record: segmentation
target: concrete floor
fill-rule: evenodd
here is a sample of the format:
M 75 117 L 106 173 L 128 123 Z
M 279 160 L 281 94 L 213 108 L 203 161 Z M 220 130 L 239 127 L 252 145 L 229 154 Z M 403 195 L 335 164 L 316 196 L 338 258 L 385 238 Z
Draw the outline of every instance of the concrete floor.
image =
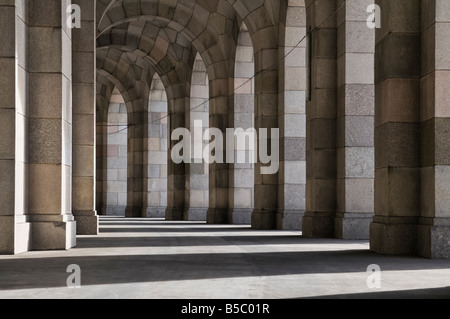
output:
M 161 220 L 137 219 L 101 218 L 101 236 L 79 236 L 78 247 L 70 251 L 32 252 L 17 256 L 0 256 L 0 298 L 114 298 L 189 299 L 222 298 L 227 299 L 258 298 L 300 298 L 304 297 L 335 298 L 450 298 L 450 260 L 430 260 L 411 257 L 394 257 L 371 254 L 368 241 L 346 241 L 327 239 L 302 239 L 300 232 L 278 231 L 256 231 L 244 226 L 207 225 L 202 223 L 178 222 L 165 222 Z M 367 284 L 367 266 L 377 263 L 381 268 L 381 289 L 368 289 Z M 66 283 L 68 277 L 67 266 L 77 264 L 81 269 L 81 289 L 68 289 Z

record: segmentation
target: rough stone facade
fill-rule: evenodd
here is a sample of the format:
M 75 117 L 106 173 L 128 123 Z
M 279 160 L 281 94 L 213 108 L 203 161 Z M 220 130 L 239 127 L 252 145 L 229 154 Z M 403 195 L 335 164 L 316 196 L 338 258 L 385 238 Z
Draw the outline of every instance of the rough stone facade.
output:
M 334 237 L 344 239 L 370 239 L 372 251 L 384 254 L 413 254 L 433 258 L 450 258 L 449 121 L 447 79 L 450 67 L 450 8 L 447 0 L 376 0 L 381 10 L 381 28 L 374 30 L 367 26 L 369 0 L 63 0 L 32 1 L 0 0 L 0 168 L 0 253 L 13 254 L 31 250 L 68 249 L 76 245 L 76 235 L 98 234 L 98 214 L 112 213 L 111 206 L 127 217 L 164 217 L 168 220 L 199 220 L 217 224 L 250 224 L 255 229 L 280 229 L 301 230 L 306 237 Z M 224 132 L 229 128 L 279 129 L 280 162 L 277 174 L 262 175 L 263 164 L 205 163 L 174 163 L 170 152 L 179 141 L 170 138 L 176 128 L 192 128 L 195 119 L 203 122 L 203 130 L 216 127 Z M 72 3 L 81 6 L 81 28 L 69 29 L 67 7 Z M 235 157 L 244 150 L 234 149 Z M 127 130 L 116 130 L 126 124 Z

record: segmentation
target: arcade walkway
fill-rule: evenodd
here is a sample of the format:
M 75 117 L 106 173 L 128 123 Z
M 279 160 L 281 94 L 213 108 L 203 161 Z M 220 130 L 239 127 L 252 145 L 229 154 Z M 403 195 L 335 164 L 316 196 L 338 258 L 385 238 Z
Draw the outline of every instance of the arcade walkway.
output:
M 433 260 L 405 257 L 394 257 L 375 255 L 368 251 L 368 241 L 349 241 L 302 238 L 300 232 L 258 231 L 238 226 L 209 225 L 184 222 L 165 222 L 161 220 L 104 218 L 100 222 L 101 235 L 79 237 L 77 248 L 69 251 L 31 252 L 16 256 L 0 256 L 0 298 L 203 298 L 277 298 L 330 297 L 335 298 L 450 297 L 450 260 Z M 366 269 L 370 264 L 378 264 L 382 270 L 382 288 L 371 290 L 366 285 L 367 278 Z M 66 282 L 69 275 L 66 270 L 71 263 L 81 266 L 81 289 L 67 289 Z

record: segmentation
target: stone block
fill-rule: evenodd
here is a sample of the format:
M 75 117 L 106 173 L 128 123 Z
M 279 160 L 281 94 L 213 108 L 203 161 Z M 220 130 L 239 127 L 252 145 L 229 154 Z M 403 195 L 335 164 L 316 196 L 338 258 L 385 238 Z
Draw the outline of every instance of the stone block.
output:
M 206 221 L 207 217 L 207 208 L 188 208 L 184 213 L 184 220 L 189 221 Z
M 29 71 L 35 73 L 55 73 L 62 72 L 63 63 L 62 56 L 62 41 L 63 37 L 61 33 L 61 29 L 56 29 L 44 27 L 31 27 L 28 29 L 29 37 L 28 35 L 29 43 Z M 29 12 L 36 12 L 30 8 L 29 8 Z M 48 11 L 42 11 L 46 16 Z M 60 21 L 59 25 L 61 25 Z
M 374 147 L 374 118 L 371 116 L 346 116 L 344 122 L 345 129 L 339 130 L 341 132 L 345 130 L 344 145 L 350 147 L 354 146 L 357 147 Z
M 73 177 L 72 183 L 72 208 L 77 211 L 88 211 L 93 209 L 94 205 L 94 181 L 93 177 Z
M 435 217 L 440 218 L 450 218 L 450 191 L 449 193 L 450 185 L 450 166 L 439 166 L 441 165 L 435 167 L 435 183 L 434 187 L 435 191 L 434 197 L 435 203 Z
M 74 114 L 73 119 L 73 143 L 76 144 L 93 145 L 94 138 L 95 134 L 95 124 L 94 119 L 92 115 L 88 115 Z
M 305 91 L 300 91 L 294 90 L 296 91 L 285 91 L 284 93 L 285 113 L 293 114 L 297 113 L 298 114 L 305 114 L 306 110 L 306 95 Z
M 374 85 L 370 84 L 346 84 L 345 87 L 340 87 L 338 90 L 338 117 L 343 117 L 344 115 L 351 116 L 374 116 L 375 112 L 375 89 Z
M 11 254 L 11 255 L 15 253 L 15 220 L 14 216 L 0 216 L 0 254 Z
M 83 236 L 89 235 L 94 236 L 99 234 L 99 220 L 98 216 L 95 215 L 95 212 L 91 211 L 93 212 L 86 212 L 86 214 L 82 214 L 85 212 L 74 212 L 75 222 L 76 220 L 76 225 L 77 235 L 85 235 Z
M 306 160 L 306 138 L 285 138 L 284 145 L 284 157 L 286 161 L 302 161 Z
M 373 214 L 368 214 L 365 217 L 364 214 L 345 214 L 344 217 L 339 217 L 335 219 L 335 237 L 340 239 L 353 240 L 368 240 L 370 237 L 370 225 L 372 221 Z
M 255 209 L 252 214 L 251 220 L 251 224 L 253 229 L 267 230 L 271 230 L 276 229 L 276 211 L 268 210 L 267 211 L 263 210 L 259 210 Z
M 297 185 L 285 185 L 284 188 L 284 208 L 287 210 L 305 210 L 306 206 L 306 184 L 301 184 Z
M 374 57 L 372 53 L 367 54 L 355 53 L 345 53 L 345 83 L 354 84 L 367 84 L 369 85 L 374 83 Z M 342 83 L 338 83 L 338 86 L 345 84 L 341 82 Z
M 0 9 L 0 37 L 2 40 L 2 45 L 0 48 L 0 57 L 8 57 L 10 58 L 15 56 L 15 43 L 16 45 L 15 38 L 16 32 L 15 28 L 16 24 L 16 14 L 14 6 L 2 6 Z
M 417 225 L 411 224 L 405 224 L 391 223 L 393 224 L 373 222 L 370 226 L 370 250 L 378 254 L 395 255 L 411 255 L 417 253 Z
M 72 90 L 73 98 L 73 112 L 79 114 L 88 114 L 94 115 L 95 96 L 94 85 L 92 84 L 77 83 L 73 83 L 73 92 Z
M 229 219 L 230 224 L 237 225 L 251 225 L 251 221 L 252 211 L 251 209 L 244 209 L 234 208 L 230 215 L 230 221 Z
M 346 147 L 348 148 L 338 150 L 338 177 L 359 178 L 374 178 L 375 165 L 374 161 L 375 157 L 374 152 L 374 148 L 370 147 Z M 344 161 L 344 166 L 343 168 L 340 161 Z
M 72 248 L 76 246 L 76 221 L 70 221 L 68 222 L 31 222 L 31 234 L 32 248 L 35 250 L 67 250 Z
M 0 78 L 0 95 L 2 98 L 0 101 L 0 108 L 13 108 L 15 104 L 15 58 L 0 58 L 0 68 L 2 71 Z
M 285 162 L 285 183 L 290 184 L 305 184 L 306 182 L 306 162 L 302 161 L 289 161 Z
M 306 137 L 306 116 L 301 114 L 290 114 L 285 116 L 285 136 L 288 137 Z
M 374 210 L 374 179 L 356 179 L 339 179 L 337 183 L 338 189 L 338 211 L 348 213 L 346 212 L 355 213 L 369 213 L 373 214 Z
M 15 146 L 16 128 L 16 115 L 14 109 L 0 109 L 0 137 L 1 135 L 0 144 L 0 159 L 11 160 L 15 158 L 16 144 Z
M 302 223 L 302 236 L 309 238 L 335 238 L 334 227 L 334 217 L 327 214 L 316 214 L 312 212 L 306 212 L 303 218 Z
M 234 189 L 234 207 L 237 208 L 246 208 L 251 209 L 253 205 L 253 190 L 248 188 L 241 188 L 239 187 Z
M 407 77 L 417 77 L 421 75 L 420 53 L 421 41 L 420 34 L 403 34 L 391 33 L 382 40 L 378 42 L 375 57 L 376 61 L 375 64 L 381 66 L 376 68 L 375 73 L 375 83 L 380 83 L 388 78 Z M 398 57 L 399 48 L 402 48 L 402 58 Z
M 396 168 L 392 167 L 385 169 L 377 169 L 375 183 L 375 209 L 376 215 L 387 216 L 420 216 L 420 168 Z
M 61 165 L 45 164 L 28 164 L 28 177 L 29 183 L 28 187 L 29 195 L 29 214 L 53 214 L 57 215 L 62 213 L 62 194 L 64 190 L 62 187 L 62 169 Z
M 73 145 L 73 175 L 76 176 L 86 176 L 84 177 L 94 176 L 94 146 L 85 146 Z
M 302 223 L 303 221 L 304 211 L 300 210 L 284 210 L 278 212 L 276 218 L 277 216 L 277 229 L 282 230 L 297 231 L 301 231 L 303 226 Z
M 420 124 L 416 123 L 388 123 L 377 127 L 375 131 L 375 148 L 377 149 L 376 158 L 376 167 L 378 168 L 390 166 L 399 167 L 416 167 L 420 166 L 420 149 L 418 141 L 420 140 Z

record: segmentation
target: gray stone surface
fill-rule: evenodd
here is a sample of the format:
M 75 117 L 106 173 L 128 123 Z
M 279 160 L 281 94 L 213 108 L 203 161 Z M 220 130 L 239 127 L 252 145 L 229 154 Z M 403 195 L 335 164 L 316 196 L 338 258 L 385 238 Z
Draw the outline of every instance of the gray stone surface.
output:
M 331 239 L 310 239 L 301 237 L 301 233 L 289 231 L 255 231 L 246 226 L 207 225 L 196 222 L 171 222 L 165 223 L 161 220 L 101 218 L 101 236 L 79 236 L 77 248 L 68 251 L 27 253 L 16 257 L 0 256 L 0 299 L 30 298 L 49 299 L 107 299 L 126 298 L 149 299 L 228 299 L 329 298 L 343 299 L 418 298 L 450 298 L 450 265 L 448 260 L 428 260 L 415 257 L 399 257 L 370 254 L 368 241 L 350 241 Z M 69 275 L 66 271 L 68 265 L 76 263 L 81 267 L 81 289 L 68 289 L 66 283 Z M 376 290 L 367 288 L 367 267 L 375 263 L 381 267 L 381 288 Z

